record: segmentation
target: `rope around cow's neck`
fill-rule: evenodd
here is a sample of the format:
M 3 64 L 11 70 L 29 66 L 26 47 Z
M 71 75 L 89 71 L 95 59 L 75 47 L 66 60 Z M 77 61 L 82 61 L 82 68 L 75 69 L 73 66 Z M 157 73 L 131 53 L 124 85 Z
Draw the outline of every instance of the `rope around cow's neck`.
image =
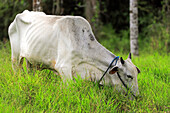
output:
M 114 67 L 116 65 L 119 58 L 119 56 L 118 56 L 114 58 L 110 64 L 107 69 L 104 73 L 103 75 L 98 82 L 98 84 L 99 84 L 108 71 L 109 69 L 112 65 L 115 60 L 117 61 L 115 62 Z

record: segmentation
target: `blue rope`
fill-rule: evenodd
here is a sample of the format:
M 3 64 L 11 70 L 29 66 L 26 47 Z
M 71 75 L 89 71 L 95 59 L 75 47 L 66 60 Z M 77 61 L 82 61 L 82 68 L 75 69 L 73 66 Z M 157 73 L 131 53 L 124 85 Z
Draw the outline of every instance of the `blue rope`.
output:
M 117 61 L 115 62 L 114 67 L 116 65 L 119 58 L 119 56 L 118 56 L 114 58 L 108 67 L 106 71 L 105 71 L 103 75 L 98 82 L 99 83 L 100 83 L 104 76 L 105 76 L 109 69 L 112 65 L 115 60 Z

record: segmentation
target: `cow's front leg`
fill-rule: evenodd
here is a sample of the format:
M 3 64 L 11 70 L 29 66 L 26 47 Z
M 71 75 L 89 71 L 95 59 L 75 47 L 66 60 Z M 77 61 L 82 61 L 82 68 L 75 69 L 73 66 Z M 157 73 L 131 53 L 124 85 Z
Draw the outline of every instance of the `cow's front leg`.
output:
M 68 80 L 72 80 L 73 78 L 72 77 L 72 73 L 71 68 L 65 67 L 63 67 L 59 69 L 59 72 L 61 77 L 64 83 L 65 82 Z

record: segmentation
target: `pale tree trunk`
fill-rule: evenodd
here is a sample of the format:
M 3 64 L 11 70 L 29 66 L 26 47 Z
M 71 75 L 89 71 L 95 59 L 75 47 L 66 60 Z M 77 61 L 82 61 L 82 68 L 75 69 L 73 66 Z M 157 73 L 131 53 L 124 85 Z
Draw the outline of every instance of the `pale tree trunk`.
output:
M 33 0 L 32 2 L 33 8 L 32 6 L 33 10 L 34 11 L 42 11 L 41 2 L 41 0 Z
M 53 5 L 52 14 L 56 15 L 60 15 L 63 14 L 64 10 L 63 5 L 63 0 L 53 0 Z
M 137 0 L 130 0 L 130 49 L 131 53 L 135 56 L 138 56 L 139 55 L 138 48 L 138 9 Z

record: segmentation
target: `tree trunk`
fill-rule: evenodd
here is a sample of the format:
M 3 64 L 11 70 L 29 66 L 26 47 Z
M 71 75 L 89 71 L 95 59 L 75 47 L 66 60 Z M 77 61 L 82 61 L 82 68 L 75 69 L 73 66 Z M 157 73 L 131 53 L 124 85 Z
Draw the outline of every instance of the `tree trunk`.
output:
M 97 16 L 99 16 L 97 8 L 97 1 L 95 0 L 85 0 L 85 15 L 88 22 L 89 22 L 93 29 L 94 33 L 97 32 L 97 27 L 99 27 L 95 25 L 97 25 L 99 21 L 99 17 Z
M 63 0 L 53 0 L 53 5 L 52 14 L 56 15 L 60 15 L 63 14 L 64 10 L 63 5 Z
M 138 56 L 139 55 L 138 48 L 138 13 L 137 0 L 130 0 L 130 49 L 131 53 L 135 56 Z
M 42 11 L 41 2 L 41 0 L 33 0 L 32 5 L 33 5 L 32 9 L 33 7 L 33 11 Z

